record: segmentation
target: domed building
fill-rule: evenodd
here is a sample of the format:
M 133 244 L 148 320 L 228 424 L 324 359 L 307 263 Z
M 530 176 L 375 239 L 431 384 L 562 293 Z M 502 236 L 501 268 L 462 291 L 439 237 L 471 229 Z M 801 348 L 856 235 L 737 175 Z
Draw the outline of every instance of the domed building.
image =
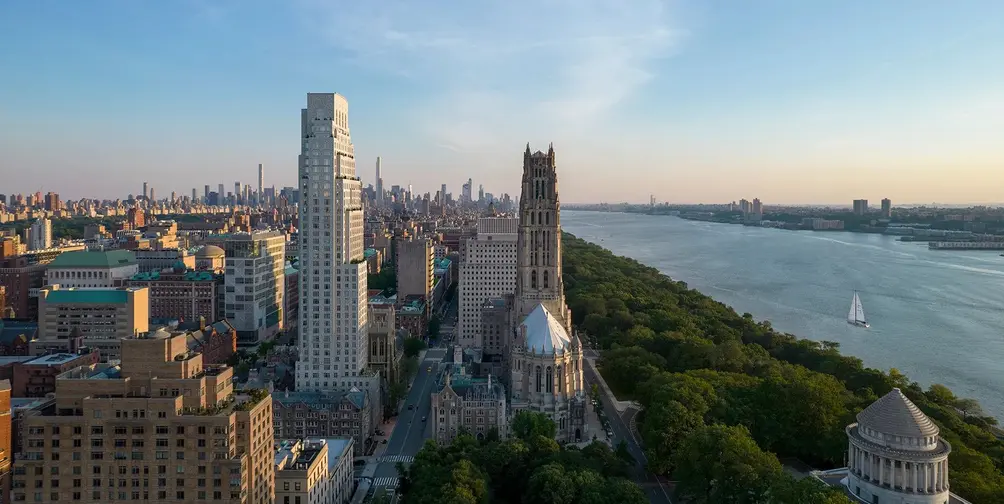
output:
M 939 427 L 900 391 L 897 387 L 858 414 L 857 421 L 846 428 L 849 444 L 847 476 L 845 482 L 848 491 L 862 501 L 877 504 L 943 504 L 964 502 L 949 493 L 948 460 L 952 445 L 939 437 Z
M 517 269 L 516 290 L 510 314 L 511 339 L 505 352 L 510 372 L 510 402 L 513 410 L 525 409 L 547 414 L 557 426 L 556 439 L 560 442 L 588 441 L 586 415 L 587 397 L 584 390 L 581 343 L 571 328 L 571 313 L 565 302 L 561 264 L 561 237 L 555 157 L 553 147 L 546 154 L 539 151 L 531 154 L 528 144 L 525 154 L 517 242 Z
M 225 267 L 225 252 L 221 247 L 213 245 L 206 245 L 195 252 L 195 268 L 198 270 L 207 271 L 222 272 Z

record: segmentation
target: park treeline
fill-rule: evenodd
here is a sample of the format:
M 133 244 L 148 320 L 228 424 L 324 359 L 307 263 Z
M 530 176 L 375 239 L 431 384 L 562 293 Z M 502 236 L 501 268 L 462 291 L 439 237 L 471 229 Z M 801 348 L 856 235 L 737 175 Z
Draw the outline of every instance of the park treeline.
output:
M 895 369 L 885 372 L 865 367 L 859 358 L 840 355 L 837 343 L 805 340 L 773 329 L 768 321 L 757 322 L 750 314 L 737 314 L 733 309 L 632 259 L 624 258 L 566 233 L 563 237 L 563 279 L 575 326 L 587 340 L 604 349 L 600 362 L 601 373 L 620 399 L 635 399 L 645 408 L 639 427 L 650 470 L 677 480 L 677 493 L 692 502 L 794 502 L 834 504 L 847 501 L 844 496 L 778 477 L 781 470 L 778 459 L 795 458 L 819 469 L 843 467 L 848 444 L 845 429 L 859 411 L 897 387 L 940 426 L 941 436 L 954 446 L 949 460 L 952 491 L 976 504 L 1004 503 L 1004 445 L 995 434 L 997 419 L 984 414 L 975 400 L 955 397 L 947 387 L 934 384 L 926 390 Z
M 582 449 L 561 446 L 555 442 L 555 424 L 545 414 L 523 411 L 515 414 L 511 423 L 511 436 L 501 441 L 494 431 L 481 441 L 467 433 L 459 435 L 449 446 L 439 446 L 435 441 L 429 440 L 409 467 L 398 466 L 403 504 L 480 504 L 495 503 L 518 504 L 643 504 L 649 501 L 638 486 L 629 480 L 630 457 L 623 446 L 614 452 L 605 444 L 595 441 Z

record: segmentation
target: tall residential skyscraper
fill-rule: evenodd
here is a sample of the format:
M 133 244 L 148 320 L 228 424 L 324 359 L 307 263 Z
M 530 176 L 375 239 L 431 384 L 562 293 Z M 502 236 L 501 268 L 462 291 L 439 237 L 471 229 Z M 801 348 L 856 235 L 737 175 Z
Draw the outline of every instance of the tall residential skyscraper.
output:
M 382 176 L 381 163 L 381 159 L 378 155 L 376 162 L 376 178 L 375 183 L 376 201 L 378 204 L 382 204 L 384 199 L 384 193 Z
M 881 207 L 882 217 L 887 218 L 891 218 L 891 209 L 892 211 L 891 201 L 888 197 L 881 200 Z
M 145 200 L 148 196 L 148 184 L 147 182 L 143 182 L 143 197 Z
M 220 183 L 218 186 L 218 204 L 224 204 L 224 199 L 226 195 L 224 188 L 224 184 Z
M 371 382 L 363 383 L 368 360 L 368 308 L 366 264 L 364 260 L 362 186 L 356 171 L 353 146 L 348 125 L 348 103 L 344 97 L 335 93 L 308 93 L 307 108 L 301 110 L 301 150 L 298 174 L 301 201 L 299 206 L 300 294 L 299 364 L 296 370 L 296 389 L 301 390 L 342 390 L 361 385 L 369 387 Z
M 264 171 L 263 164 L 260 163 L 258 166 L 258 183 L 257 194 L 259 206 L 261 204 L 263 195 L 264 187 Z
M 52 248 L 52 222 L 47 218 L 42 218 L 33 223 L 28 230 L 28 250 L 40 250 Z

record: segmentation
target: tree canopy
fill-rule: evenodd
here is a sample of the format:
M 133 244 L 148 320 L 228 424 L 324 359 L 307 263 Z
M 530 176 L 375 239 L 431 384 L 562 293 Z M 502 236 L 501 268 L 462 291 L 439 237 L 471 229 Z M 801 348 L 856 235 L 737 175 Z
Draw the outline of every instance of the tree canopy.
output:
M 865 367 L 859 358 L 840 355 L 838 343 L 806 340 L 773 329 L 768 321 L 758 322 L 749 314 L 741 314 L 635 260 L 621 257 L 566 233 L 563 239 L 563 280 L 575 327 L 603 350 L 599 370 L 620 399 L 637 399 L 645 409 L 638 424 L 650 470 L 679 481 L 679 491 L 695 502 L 796 502 L 831 504 L 847 502 L 846 497 L 809 481 L 794 481 L 778 475 L 777 457 L 795 457 L 819 469 L 842 466 L 847 446 L 845 428 L 859 411 L 897 386 L 941 427 L 941 435 L 954 446 L 949 460 L 953 492 L 975 503 L 1004 502 L 1004 444 L 995 436 L 996 418 L 985 415 L 975 400 L 956 397 L 946 386 L 932 385 L 927 391 L 895 369 L 886 372 Z M 742 496 L 723 497 L 729 489 L 710 480 L 717 473 L 750 490 Z M 723 452 L 735 460 L 721 460 Z
M 554 440 L 554 422 L 544 415 L 530 412 L 516 413 L 513 424 L 521 431 L 506 441 L 490 435 L 484 442 L 466 434 L 459 435 L 449 446 L 441 446 L 430 439 L 408 467 L 399 466 L 403 504 L 436 504 L 443 503 L 468 504 L 498 503 L 515 504 L 640 504 L 648 502 L 640 488 L 626 479 L 628 464 L 606 445 L 595 442 L 582 449 L 559 446 Z

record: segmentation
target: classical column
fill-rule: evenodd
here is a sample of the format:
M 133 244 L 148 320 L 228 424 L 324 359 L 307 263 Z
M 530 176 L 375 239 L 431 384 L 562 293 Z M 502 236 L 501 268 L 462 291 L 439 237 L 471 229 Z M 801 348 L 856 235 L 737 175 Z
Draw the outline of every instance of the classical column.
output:
M 885 459 L 881 456 L 878 457 L 879 471 L 878 470 L 879 476 L 878 483 L 880 486 L 884 484 L 885 480 Z
M 917 492 L 918 478 L 918 466 L 916 462 L 912 462 L 911 465 L 912 481 L 912 485 L 911 489 L 913 492 Z
M 934 463 L 932 464 L 934 471 L 934 487 L 935 485 L 934 491 L 939 492 L 942 490 L 941 485 L 941 472 L 940 463 Z
M 948 481 L 948 459 L 941 463 L 945 466 L 943 472 L 945 480 L 945 484 L 944 486 L 945 490 L 948 490 L 951 486 Z

